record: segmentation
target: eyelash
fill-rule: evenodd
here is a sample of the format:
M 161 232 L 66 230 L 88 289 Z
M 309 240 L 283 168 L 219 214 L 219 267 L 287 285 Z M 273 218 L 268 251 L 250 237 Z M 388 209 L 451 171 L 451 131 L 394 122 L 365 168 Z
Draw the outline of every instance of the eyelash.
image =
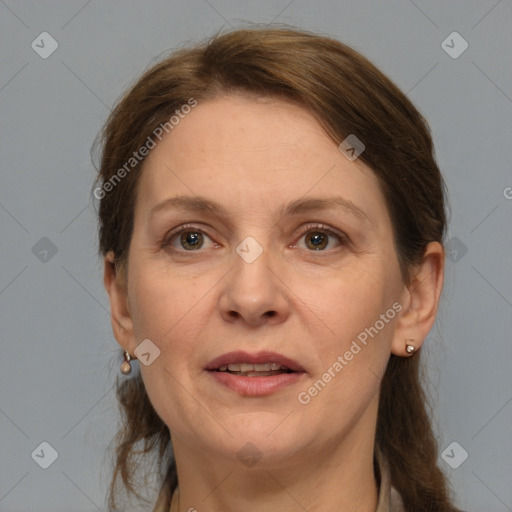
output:
M 335 237 L 341 246 L 346 246 L 349 240 L 347 236 L 343 233 L 334 230 L 328 226 L 321 224 L 311 224 L 304 227 L 298 239 L 298 240 L 302 239 L 306 235 L 312 233 L 319 232 L 323 234 L 326 234 L 330 237 Z M 307 251 L 317 253 L 328 252 L 336 249 L 330 249 L 332 250 Z
M 171 246 L 172 241 L 178 236 L 184 233 L 190 232 L 193 233 L 200 233 L 206 236 L 213 241 L 207 233 L 193 225 L 183 225 L 163 238 L 160 244 L 162 249 L 166 248 L 178 253 L 188 253 L 199 252 L 199 251 L 180 249 L 176 249 Z M 349 242 L 349 238 L 344 233 L 338 232 L 323 224 L 312 224 L 306 226 L 298 238 L 299 240 L 308 234 L 318 232 L 336 238 L 340 245 L 341 246 L 346 246 Z M 317 253 L 328 252 L 332 250 L 320 250 L 316 251 L 312 250 L 308 251 Z M 216 245 L 219 245 L 215 242 L 212 242 Z

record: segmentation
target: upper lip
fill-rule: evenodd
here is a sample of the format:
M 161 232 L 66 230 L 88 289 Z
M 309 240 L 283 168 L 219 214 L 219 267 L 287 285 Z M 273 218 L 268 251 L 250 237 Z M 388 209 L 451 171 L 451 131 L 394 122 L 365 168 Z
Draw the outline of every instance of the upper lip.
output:
M 253 354 L 243 351 L 234 351 L 219 356 L 209 362 L 205 368 L 207 370 L 216 370 L 222 366 L 226 366 L 230 364 L 244 363 L 253 364 L 278 363 L 293 371 L 300 372 L 305 372 L 304 368 L 297 362 L 281 354 L 269 351 L 262 351 Z

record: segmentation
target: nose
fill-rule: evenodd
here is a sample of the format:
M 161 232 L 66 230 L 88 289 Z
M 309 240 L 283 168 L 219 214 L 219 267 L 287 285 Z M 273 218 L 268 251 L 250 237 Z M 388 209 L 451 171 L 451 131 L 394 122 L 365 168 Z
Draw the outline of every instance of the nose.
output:
M 223 319 L 230 323 L 241 323 L 253 327 L 258 327 L 266 324 L 273 325 L 286 321 L 290 314 L 290 303 L 288 291 L 280 269 L 273 259 L 269 251 L 264 250 L 256 260 L 249 262 L 240 257 L 235 252 L 234 259 L 234 267 L 227 275 L 219 302 L 219 306 Z

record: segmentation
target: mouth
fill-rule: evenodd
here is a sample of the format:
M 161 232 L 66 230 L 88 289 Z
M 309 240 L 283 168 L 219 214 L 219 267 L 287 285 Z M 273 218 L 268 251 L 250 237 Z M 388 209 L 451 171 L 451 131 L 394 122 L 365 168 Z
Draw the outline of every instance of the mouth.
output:
M 221 366 L 214 371 L 229 373 L 237 376 L 250 377 L 262 377 L 278 375 L 285 373 L 295 373 L 295 371 L 279 363 L 271 362 L 260 364 L 241 363 L 237 363 Z
M 263 351 L 253 354 L 242 351 L 236 351 L 221 355 L 208 363 L 205 369 L 211 371 L 233 373 L 239 376 L 246 376 L 250 377 L 255 376 L 275 375 L 283 373 L 305 372 L 304 368 L 297 362 L 290 358 L 278 353 L 267 351 Z
M 285 356 L 272 352 L 260 352 L 256 354 L 250 354 L 246 352 L 238 351 L 225 354 L 212 360 L 205 368 L 217 383 L 241 395 L 250 396 L 259 396 L 268 395 L 298 382 L 304 378 L 306 371 L 299 363 Z

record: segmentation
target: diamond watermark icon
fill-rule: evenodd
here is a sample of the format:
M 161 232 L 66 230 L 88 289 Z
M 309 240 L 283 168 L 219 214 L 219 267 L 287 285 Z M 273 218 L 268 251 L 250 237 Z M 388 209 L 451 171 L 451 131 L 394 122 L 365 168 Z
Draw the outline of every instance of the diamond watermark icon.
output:
M 468 43 L 458 32 L 454 31 L 446 37 L 441 44 L 442 49 L 453 59 L 456 59 L 462 55 L 466 51 L 468 47 Z
M 148 366 L 152 364 L 160 355 L 160 350 L 150 339 L 145 339 L 140 343 L 134 351 L 134 353 L 137 358 L 144 366 Z
M 32 252 L 41 262 L 46 263 L 56 254 L 58 250 L 56 245 L 47 237 L 42 237 L 32 248 Z
M 57 49 L 59 45 L 57 41 L 47 32 L 42 32 L 32 41 L 31 46 L 32 48 L 41 58 L 46 59 L 52 55 Z
M 442 452 L 441 457 L 452 469 L 456 469 L 462 465 L 468 457 L 468 452 L 458 443 L 454 441 Z
M 467 247 L 458 237 L 454 236 L 448 242 L 446 248 L 446 255 L 447 259 L 451 261 L 452 263 L 456 263 L 462 259 L 468 251 Z
M 43 469 L 47 469 L 49 467 L 57 460 L 58 456 L 58 452 L 47 442 L 42 442 L 37 446 L 31 454 L 32 459 Z
M 252 467 L 254 465 L 262 458 L 262 454 L 260 450 L 252 443 L 248 442 L 237 452 L 237 457 L 242 463 L 248 467 Z
M 350 134 L 338 145 L 339 149 L 345 156 L 348 160 L 353 161 L 357 159 L 365 150 L 365 146 L 363 142 L 354 134 Z
M 255 261 L 262 253 L 263 249 L 259 243 L 252 237 L 247 237 L 237 246 L 236 250 L 237 254 L 247 263 L 251 263 Z

